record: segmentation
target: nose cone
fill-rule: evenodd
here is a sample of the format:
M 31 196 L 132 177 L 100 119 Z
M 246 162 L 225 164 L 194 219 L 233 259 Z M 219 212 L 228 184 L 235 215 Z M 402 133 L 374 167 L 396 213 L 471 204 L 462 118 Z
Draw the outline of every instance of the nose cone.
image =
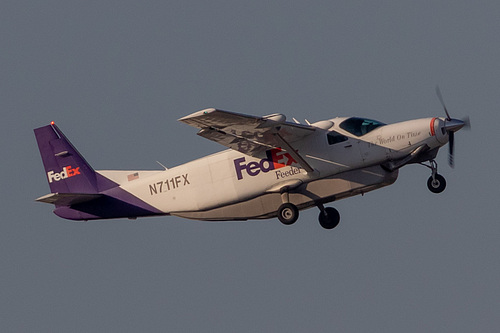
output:
M 445 120 L 444 129 L 449 132 L 455 132 L 461 129 L 465 124 L 465 122 L 461 120 L 455 119 L 451 119 L 449 120 Z

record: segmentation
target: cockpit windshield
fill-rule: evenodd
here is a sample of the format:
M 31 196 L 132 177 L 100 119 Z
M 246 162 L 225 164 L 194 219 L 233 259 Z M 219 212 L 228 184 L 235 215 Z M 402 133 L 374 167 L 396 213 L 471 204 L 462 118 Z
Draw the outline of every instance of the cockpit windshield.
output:
M 386 124 L 373 120 L 361 118 L 354 117 L 347 119 L 341 123 L 340 123 L 339 127 L 348 132 L 354 135 L 358 136 L 362 136 L 381 126 L 383 126 Z

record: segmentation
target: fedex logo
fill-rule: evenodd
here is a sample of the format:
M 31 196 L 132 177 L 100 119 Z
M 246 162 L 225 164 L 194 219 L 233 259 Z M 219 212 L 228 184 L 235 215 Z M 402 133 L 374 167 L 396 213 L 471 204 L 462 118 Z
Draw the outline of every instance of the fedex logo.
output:
M 246 164 L 246 158 L 242 157 L 234 160 L 235 169 L 238 181 L 239 180 L 243 179 L 243 170 L 250 176 L 256 176 L 262 172 L 266 173 L 270 171 L 292 165 L 292 163 L 297 163 L 292 156 L 288 153 L 284 152 L 281 149 L 277 148 L 276 149 L 272 149 L 266 152 L 267 159 L 263 159 L 259 162 L 255 161 Z
M 65 166 L 61 172 L 57 173 L 53 171 L 48 172 L 47 175 L 50 184 L 54 181 L 60 181 L 60 180 L 75 176 L 80 174 L 80 167 L 73 168 L 70 166 Z

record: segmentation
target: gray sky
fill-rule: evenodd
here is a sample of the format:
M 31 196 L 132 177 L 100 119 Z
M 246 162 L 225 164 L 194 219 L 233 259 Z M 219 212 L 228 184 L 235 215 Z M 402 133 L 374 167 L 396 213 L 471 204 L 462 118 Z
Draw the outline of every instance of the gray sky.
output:
M 0 7 L 0 107 L 4 128 L 0 133 L 1 161 L 0 286 L 0 332 L 169 332 L 192 331 L 215 332 L 450 332 L 496 332 L 500 324 L 500 281 L 498 201 L 498 140 L 500 69 L 500 4 L 496 1 L 180 1 L 16 1 L 3 1 Z M 473 131 L 456 134 L 456 169 L 446 166 L 447 146 L 437 159 L 449 185 L 442 195 L 431 194 L 425 186 L 430 171 L 420 166 L 404 167 L 395 185 L 333 204 L 343 216 L 340 226 L 330 232 L 319 227 L 316 209 L 304 210 L 295 226 L 284 227 L 277 219 L 234 223 L 197 222 L 172 217 L 81 223 L 71 223 L 52 215 L 52 207 L 33 200 L 49 192 L 32 129 L 55 121 L 95 169 L 155 169 L 157 160 L 170 167 L 224 148 L 195 135 L 196 130 L 175 120 L 207 106 L 260 116 L 277 112 L 312 122 L 337 116 L 359 115 L 387 122 L 444 115 L 433 88 L 439 83 L 452 117 L 471 116 Z

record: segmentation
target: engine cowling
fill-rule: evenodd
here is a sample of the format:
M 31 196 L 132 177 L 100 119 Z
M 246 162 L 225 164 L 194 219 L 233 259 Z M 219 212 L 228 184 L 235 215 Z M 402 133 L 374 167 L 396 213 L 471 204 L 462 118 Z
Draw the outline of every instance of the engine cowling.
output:
M 447 143 L 449 138 L 448 135 L 447 131 L 445 129 L 445 119 L 436 117 L 432 118 L 430 126 L 431 130 L 431 135 L 435 136 L 437 141 L 442 144 L 443 144 Z

